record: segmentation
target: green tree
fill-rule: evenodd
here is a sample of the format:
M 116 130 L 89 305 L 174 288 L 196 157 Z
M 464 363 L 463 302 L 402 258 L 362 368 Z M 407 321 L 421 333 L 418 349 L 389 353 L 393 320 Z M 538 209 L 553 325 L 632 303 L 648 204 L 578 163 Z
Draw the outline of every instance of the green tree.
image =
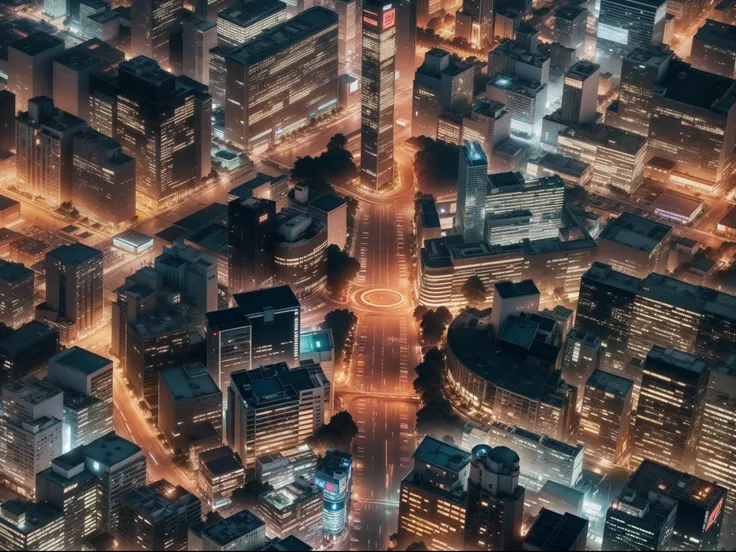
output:
M 446 195 L 455 191 L 457 186 L 458 170 L 459 147 L 454 144 L 449 144 L 440 140 L 436 141 L 430 138 L 422 136 L 416 142 L 420 148 L 415 154 L 413 166 L 415 175 L 423 193 L 430 193 L 436 196 Z
M 433 310 L 428 310 L 422 317 L 420 324 L 422 335 L 422 339 L 425 344 L 432 345 L 436 345 L 442 339 L 446 326 Z
M 472 275 L 464 283 L 462 287 L 462 292 L 469 305 L 474 306 L 479 306 L 486 302 L 487 292 L 485 285 L 478 275 Z
M 422 541 L 418 541 L 420 542 L 413 542 L 407 546 L 407 552 L 418 552 L 427 551 L 428 549 L 424 542 Z
M 329 329 L 332 333 L 336 357 L 339 361 L 345 358 L 346 346 L 349 336 L 357 323 L 357 316 L 351 311 L 347 309 L 337 309 L 327 313 L 324 320 L 321 325 L 321 329 Z
M 429 310 L 426 306 L 422 305 L 418 305 L 414 310 L 413 315 L 415 319 L 418 323 L 422 318 L 425 313 Z
M 327 287 L 334 296 L 338 297 L 342 297 L 351 281 L 356 277 L 360 270 L 360 263 L 354 258 L 350 256 L 336 245 L 332 244 L 327 249 Z
M 323 424 L 314 436 L 309 439 L 308 443 L 313 450 L 322 452 L 329 448 L 333 448 L 349 452 L 352 441 L 357 435 L 359 430 L 351 415 L 348 411 L 342 411 L 332 416 L 328 424 Z
M 452 314 L 447 307 L 442 306 L 437 308 L 435 312 L 437 316 L 442 322 L 445 326 L 449 325 L 453 318 Z
M 341 150 L 346 148 L 348 141 L 345 135 L 341 133 L 338 133 L 331 137 L 327 145 L 327 150 L 332 150 L 336 149 Z
M 254 479 L 247 482 L 245 486 L 234 490 L 232 497 L 232 501 L 239 506 L 252 508 L 257 506 L 259 502 L 259 495 L 272 491 L 274 487 L 269 483 L 263 483 Z

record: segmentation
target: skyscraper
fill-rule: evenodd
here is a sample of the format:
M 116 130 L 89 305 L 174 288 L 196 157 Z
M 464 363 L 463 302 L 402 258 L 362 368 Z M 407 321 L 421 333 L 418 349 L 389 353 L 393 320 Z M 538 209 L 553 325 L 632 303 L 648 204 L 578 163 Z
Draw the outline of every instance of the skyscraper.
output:
M 555 12 L 555 16 L 554 37 L 556 42 L 567 48 L 574 48 L 579 59 L 582 55 L 585 43 L 588 9 L 573 5 L 568 5 L 558 8 Z
M 510 138 L 511 115 L 503 103 L 487 99 L 480 99 L 473 107 L 469 114 L 462 118 L 462 141 L 479 141 L 487 159 L 493 164 L 493 156 L 500 145 Z
M 399 0 L 395 3 L 396 11 L 396 69 L 399 74 L 399 85 L 403 87 L 409 85 L 416 69 L 416 44 L 418 5 L 421 0 Z
M 181 301 L 186 303 L 193 307 L 193 313 L 202 318 L 209 311 L 217 310 L 218 304 L 218 272 L 217 261 L 212 257 L 203 253 L 188 245 L 177 243 L 170 247 L 164 247 L 162 254 L 157 257 L 154 262 L 154 269 L 161 277 L 163 286 L 181 294 Z
M 352 454 L 329 448 L 322 461 L 318 464 L 314 478 L 315 483 L 323 490 L 322 522 L 326 538 L 335 539 L 344 533 L 347 524 L 350 504 L 352 476 Z
M 708 19 L 698 30 L 693 38 L 691 61 L 694 68 L 729 78 L 736 78 L 736 26 Z
M 260 512 L 265 521 L 269 534 L 279 538 L 286 538 L 291 534 L 314 547 L 320 546 L 324 538 L 323 509 L 323 495 L 325 491 L 312 481 L 299 476 L 295 482 L 262 495 L 259 500 Z
M 620 74 L 622 58 L 633 48 L 662 42 L 664 37 L 664 27 L 667 10 L 667 0 L 601 0 L 597 36 L 597 61 L 604 71 L 612 72 L 615 76 Z
M 459 162 L 457 197 L 456 226 L 462 235 L 466 243 L 483 242 L 486 210 L 487 182 L 488 162 L 479 142 L 466 142 L 460 151 Z
M 53 97 L 53 60 L 63 54 L 65 49 L 64 42 L 59 38 L 43 32 L 35 32 L 23 38 L 12 42 L 7 48 L 7 72 L 8 78 L 7 89 L 16 95 L 16 111 L 25 111 L 28 107 L 28 101 L 32 98 L 40 96 Z
M 16 145 L 15 127 L 16 107 L 16 95 L 8 90 L 2 90 L 0 93 L 0 155 L 4 155 L 16 150 Z
M 578 389 L 577 402 L 577 412 L 581 411 L 583 400 L 583 389 L 590 376 L 601 366 L 603 350 L 600 338 L 592 333 L 573 329 L 567 334 L 560 362 L 560 367 L 563 379 Z
M 70 245 L 63 245 L 47 253 L 45 261 L 46 275 L 46 301 L 36 307 L 36 316 L 47 323 L 59 329 L 62 343 L 67 343 L 98 328 L 103 321 L 103 255 L 101 251 L 80 243 L 75 243 Z
M 600 66 L 587 61 L 578 61 L 565 73 L 562 98 L 562 104 L 559 121 L 565 125 L 573 125 L 594 123 L 596 119 L 596 113 L 600 75 Z
M 229 289 L 232 294 L 253 291 L 268 286 L 272 281 L 274 269 L 273 264 L 273 246 L 276 223 L 276 205 L 274 201 L 255 198 L 235 199 L 228 203 L 228 217 L 229 239 L 228 243 Z
M 239 2 L 217 13 L 217 36 L 219 45 L 224 46 L 237 47 L 256 37 L 265 30 L 287 21 L 287 8 L 286 3 L 275 0 L 252 0 L 247 7 Z
M 191 79 L 208 86 L 209 82 L 209 52 L 217 46 L 217 24 L 194 17 L 189 17 L 183 20 L 183 74 Z
M 16 329 L 32 320 L 34 315 L 33 305 L 34 301 L 34 272 L 22 264 L 0 260 L 0 321 L 7 326 Z
M 362 94 L 361 155 L 361 185 L 375 192 L 391 188 L 394 180 L 394 111 L 396 36 L 396 8 L 386 0 L 366 0 L 363 7 L 362 40 Z
M 154 59 L 166 68 L 170 68 L 169 60 L 170 54 L 170 36 L 181 30 L 181 18 L 183 10 L 183 2 L 179 0 L 138 0 L 131 5 L 131 40 L 131 50 L 134 56 L 145 56 Z
M 493 0 L 464 0 L 462 8 L 456 14 L 456 27 L 455 32 L 458 36 L 458 19 L 467 19 L 468 21 L 464 26 L 470 30 L 470 36 L 464 33 L 466 39 L 476 48 L 480 48 L 490 43 L 493 38 L 492 34 L 493 28 Z

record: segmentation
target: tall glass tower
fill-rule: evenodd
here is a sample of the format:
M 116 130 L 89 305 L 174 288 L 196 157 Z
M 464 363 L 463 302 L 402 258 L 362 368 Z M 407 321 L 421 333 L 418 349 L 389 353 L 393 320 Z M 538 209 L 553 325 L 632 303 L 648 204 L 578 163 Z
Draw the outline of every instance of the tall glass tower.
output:
M 466 141 L 460 151 L 457 196 L 456 224 L 466 243 L 483 242 L 486 207 L 488 162 L 485 154 L 480 144 L 476 141 L 470 142 Z
M 394 176 L 394 106 L 396 41 L 395 32 L 396 9 L 388 0 L 366 0 L 363 9 L 362 38 L 362 106 L 361 149 L 361 185 L 375 191 L 385 190 L 391 186 Z

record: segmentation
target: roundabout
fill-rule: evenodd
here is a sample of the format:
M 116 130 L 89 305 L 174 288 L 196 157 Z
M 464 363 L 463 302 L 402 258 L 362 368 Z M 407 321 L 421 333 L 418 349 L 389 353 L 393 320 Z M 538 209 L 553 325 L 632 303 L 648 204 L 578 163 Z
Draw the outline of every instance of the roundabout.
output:
M 360 305 L 366 308 L 373 309 L 392 309 L 404 305 L 406 302 L 404 295 L 396 291 L 389 289 L 374 289 L 363 290 L 357 294 L 354 299 Z

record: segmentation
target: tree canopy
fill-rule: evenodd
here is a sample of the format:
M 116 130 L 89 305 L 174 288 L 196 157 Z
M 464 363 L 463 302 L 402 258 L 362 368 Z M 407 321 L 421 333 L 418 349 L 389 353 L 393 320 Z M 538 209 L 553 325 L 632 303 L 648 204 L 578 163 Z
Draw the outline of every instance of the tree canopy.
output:
M 332 416 L 328 424 L 323 424 L 314 436 L 309 439 L 308 443 L 312 449 L 317 451 L 322 452 L 329 448 L 333 448 L 345 451 L 349 451 L 352 440 L 358 435 L 358 427 L 351 415 L 348 411 L 342 411 Z
M 343 134 L 339 133 L 330 138 L 325 150 L 318 157 L 308 156 L 297 158 L 291 171 L 291 177 L 295 182 L 306 183 L 310 187 L 325 192 L 333 190 L 331 184 L 346 184 L 359 174 L 350 151 L 346 149 L 347 139 Z
M 442 338 L 447 327 L 453 318 L 451 312 L 445 307 L 439 307 L 435 310 L 429 309 L 423 307 L 424 310 L 415 309 L 414 316 L 420 316 L 420 325 L 422 341 L 428 345 L 437 345 Z
M 425 136 L 421 136 L 416 139 L 419 148 L 414 157 L 413 167 L 420 190 L 424 193 L 430 193 L 436 195 L 446 195 L 455 191 L 457 187 L 459 150 L 459 146 L 439 140 L 434 140 Z
M 472 275 L 464 283 L 462 287 L 462 291 L 465 298 L 470 306 L 478 306 L 483 304 L 486 302 L 487 294 L 487 290 L 485 285 L 478 275 Z
M 360 264 L 358 260 L 350 256 L 336 245 L 333 244 L 327 247 L 327 287 L 334 296 L 338 297 L 342 297 L 351 281 L 356 277 L 360 270 Z
M 324 320 L 321 325 L 321 329 L 330 329 L 332 333 L 335 349 L 336 358 L 340 360 L 344 358 L 346 342 L 349 334 L 357 322 L 357 316 L 351 311 L 347 309 L 337 309 L 327 313 Z
M 448 436 L 457 431 L 459 423 L 459 418 L 452 410 L 452 405 L 445 397 L 443 392 L 446 375 L 446 367 L 444 353 L 435 347 L 425 353 L 423 362 L 416 366 L 415 371 L 417 375 L 414 381 L 414 389 L 421 397 L 423 407 L 417 412 L 416 425 L 417 432 L 437 437 Z

